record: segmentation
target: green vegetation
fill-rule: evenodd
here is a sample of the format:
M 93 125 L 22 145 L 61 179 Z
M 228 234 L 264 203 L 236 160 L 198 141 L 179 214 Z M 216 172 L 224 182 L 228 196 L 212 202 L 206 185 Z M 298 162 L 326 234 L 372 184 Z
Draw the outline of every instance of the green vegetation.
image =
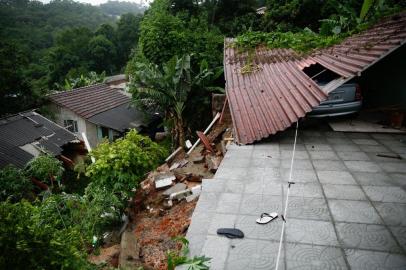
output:
M 131 130 L 124 138 L 119 139 L 114 142 L 110 143 L 106 141 L 100 144 L 90 154 L 97 160 L 86 168 L 86 175 L 93 179 L 89 186 L 93 189 L 100 188 L 109 193 L 117 194 L 124 199 L 128 199 L 133 189 L 137 187 L 140 180 L 144 178 L 145 174 L 159 165 L 167 154 L 157 143 L 153 142 L 147 137 L 137 134 L 135 130 Z
M 270 48 L 289 48 L 294 50 L 298 52 L 305 53 L 310 51 L 315 48 L 320 48 L 330 46 L 342 40 L 343 36 L 322 36 L 308 30 L 309 31 L 295 32 L 297 33 L 287 32 L 272 32 L 268 33 L 262 32 L 248 32 L 245 34 L 238 36 L 235 45 L 239 48 L 243 50 L 250 49 L 254 48 L 260 45 L 264 45 Z
M 172 250 L 167 252 L 167 260 L 168 270 L 173 270 L 179 265 L 184 265 L 185 269 L 192 270 L 209 270 L 209 266 L 206 264 L 212 259 L 204 256 L 195 256 L 192 258 L 188 257 L 189 251 L 189 242 L 186 238 L 182 237 L 177 237 L 173 240 L 180 242 L 182 245 L 181 251 L 174 251 Z
M 101 239 L 102 235 L 119 224 L 126 204 L 133 192 L 147 172 L 155 168 L 167 154 L 162 148 L 148 138 L 131 131 L 125 137 L 112 143 L 104 142 L 94 149 L 91 153 L 96 159 L 95 163 L 89 165 L 85 170 L 90 179 L 90 184 L 84 189 L 84 195 L 60 193 L 63 188 L 54 189 L 38 194 L 36 198 L 31 196 L 32 203 L 24 200 L 33 191 L 28 177 L 34 177 L 48 184 L 51 178 L 59 181 L 63 171 L 59 160 L 46 155 L 40 156 L 31 161 L 24 170 L 19 170 L 13 167 L 7 167 L 0 171 L 1 190 L 0 195 L 0 247 L 3 253 L 0 259 L 0 269 L 96 269 L 86 261 L 88 252 L 94 248 L 94 238 Z M 14 259 L 18 256 L 24 256 L 24 261 Z M 73 181 L 81 181 L 74 179 L 69 179 Z
M 10 165 L 0 170 L 0 188 L 1 186 L 0 195 L 0 201 L 8 200 L 12 202 L 17 202 L 24 198 L 27 198 L 30 192 L 32 191 L 33 187 L 30 180 L 25 176 L 24 172 L 13 166 Z
M 162 111 L 168 123 L 172 128 L 173 141 L 177 146 L 184 145 L 185 141 L 185 110 L 190 100 L 194 98 L 193 94 L 198 90 L 203 90 L 207 94 L 210 92 L 206 90 L 217 90 L 217 88 L 207 87 L 207 83 L 213 81 L 214 77 L 221 75 L 221 71 L 216 74 L 209 69 L 206 61 L 202 61 L 199 72 L 192 75 L 190 56 L 186 54 L 179 58 L 175 56 L 161 67 L 151 63 L 137 62 L 133 68 L 131 90 L 133 94 L 134 102 L 144 110 L 153 107 L 155 110 Z M 196 93 L 195 97 L 200 96 Z
M 41 155 L 28 163 L 25 172 L 28 176 L 36 179 L 48 185 L 49 186 L 53 186 L 55 180 L 60 186 L 62 176 L 64 169 L 61 161 L 49 155 Z
M 107 3 L 100 8 L 67 0 L 56 0 L 46 4 L 36 1 L 21 0 L 17 1 L 0 0 L 0 115 L 22 111 L 35 107 L 40 107 L 44 100 L 45 95 L 56 88 L 63 89 L 62 85 L 68 80 L 74 80 L 88 74 L 93 71 L 99 74 L 104 72 L 109 75 L 121 72 L 130 56 L 132 48 L 136 47 L 138 36 L 138 30 L 142 15 L 129 13 L 134 11 L 135 4 L 114 2 Z M 121 16 L 117 20 L 113 17 L 104 14 L 102 10 L 114 8 L 122 9 L 128 8 L 127 15 L 118 10 L 110 12 Z

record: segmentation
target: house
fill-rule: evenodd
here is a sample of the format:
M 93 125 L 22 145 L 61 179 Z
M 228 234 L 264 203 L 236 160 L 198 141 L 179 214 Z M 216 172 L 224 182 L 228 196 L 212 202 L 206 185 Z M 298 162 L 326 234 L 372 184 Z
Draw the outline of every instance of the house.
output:
M 10 164 L 22 168 L 33 158 L 43 153 L 48 153 L 65 161 L 70 160 L 72 151 L 76 148 L 80 148 L 81 142 L 76 135 L 34 111 L 29 111 L 5 117 L 0 119 L 0 169 Z
M 213 179 L 203 179 L 201 192 L 186 237 L 189 242 L 190 256 L 205 256 L 210 258 L 210 269 L 352 269 L 367 270 L 372 268 L 387 269 L 406 269 L 406 134 L 366 132 L 336 132 L 323 125 L 290 127 L 326 98 L 329 93 L 347 81 L 356 78 L 367 81 L 368 91 L 373 90 L 372 96 L 365 96 L 367 106 L 385 105 L 389 99 L 397 102 L 406 108 L 406 46 L 406 13 L 386 19 L 369 29 L 348 38 L 338 45 L 320 50 L 306 56 L 299 55 L 288 49 L 257 48 L 253 57 L 252 72 L 242 74 L 241 70 L 250 60 L 247 54 L 239 54 L 235 48 L 228 45 L 234 40 L 226 38 L 224 50 L 224 64 L 227 98 L 231 113 L 236 143 L 230 146 Z M 324 85 L 318 85 L 314 79 L 321 73 L 330 73 L 330 81 Z M 268 216 L 276 216 L 271 213 L 277 213 L 277 218 L 265 224 L 259 224 Z M 243 231 L 243 238 L 237 234 L 223 235 L 236 229 Z M 308 67 L 318 72 L 309 76 Z
M 365 78 L 369 73 L 369 79 L 380 85 L 382 89 L 375 89 L 376 93 L 370 98 L 380 101 L 391 97 L 406 107 L 405 82 L 404 71 L 405 67 L 406 13 L 402 13 L 386 19 L 367 30 L 349 37 L 339 44 L 323 49 L 319 49 L 308 55 L 301 55 L 290 49 L 269 49 L 265 47 L 256 48 L 252 61 L 253 71 L 249 73 L 242 72 L 250 58 L 247 53 L 240 53 L 235 47 L 230 45 L 235 40 L 226 38 L 224 49 L 224 65 L 226 84 L 226 92 L 232 117 L 237 142 L 244 144 L 249 144 L 286 129 L 309 112 L 327 98 L 329 93 L 350 80 L 360 76 Z M 378 62 L 382 63 L 391 57 L 392 64 L 386 64 L 386 72 L 381 69 L 370 72 Z M 319 75 L 330 74 L 328 84 L 322 86 L 318 85 L 316 81 Z M 370 83 L 368 88 L 376 88 Z M 382 74 L 386 75 L 390 80 L 384 78 Z
M 133 128 L 140 132 L 148 125 L 148 121 L 143 113 L 131 106 L 131 99 L 129 95 L 121 90 L 113 89 L 106 84 L 103 83 L 79 88 L 68 91 L 60 92 L 49 96 L 50 103 L 49 107 L 54 114 L 56 123 L 65 127 L 82 139 L 85 133 L 91 146 L 94 147 L 105 138 L 112 140 L 122 136 L 128 130 Z
M 128 82 L 125 74 L 117 74 L 119 75 L 110 76 L 105 78 L 104 83 L 108 85 L 112 88 L 118 89 L 122 90 L 127 91 L 127 82 Z

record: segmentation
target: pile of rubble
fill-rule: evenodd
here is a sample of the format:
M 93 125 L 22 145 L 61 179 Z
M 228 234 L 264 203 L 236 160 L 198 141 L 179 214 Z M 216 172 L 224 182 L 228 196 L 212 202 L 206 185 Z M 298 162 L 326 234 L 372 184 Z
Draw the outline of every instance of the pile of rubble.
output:
M 121 236 L 121 245 L 110 246 L 102 249 L 101 253 L 104 257 L 104 261 L 113 266 L 126 267 L 132 269 L 141 266 L 145 269 L 167 269 L 167 252 L 171 250 L 180 249 L 179 244 L 172 238 L 185 235 L 190 223 L 191 217 L 201 190 L 201 182 L 205 179 L 213 178 L 214 174 L 219 166 L 228 146 L 232 142 L 230 124 L 230 119 L 224 121 L 221 114 L 217 113 L 208 128 L 203 132 L 197 132 L 199 139 L 194 145 L 187 141 L 188 152 L 180 147 L 166 159 L 166 163 L 149 173 L 145 180 L 141 182 L 139 187 L 127 210 L 129 222 L 126 230 Z M 101 261 L 100 256 L 95 256 L 91 259 L 96 262 Z

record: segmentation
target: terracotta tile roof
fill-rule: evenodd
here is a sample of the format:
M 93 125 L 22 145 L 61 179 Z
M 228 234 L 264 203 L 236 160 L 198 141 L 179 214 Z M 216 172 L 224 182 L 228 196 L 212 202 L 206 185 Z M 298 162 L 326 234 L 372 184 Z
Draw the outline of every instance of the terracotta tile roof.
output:
M 97 114 L 130 102 L 131 98 L 118 90 L 110 88 L 107 84 L 97 84 L 95 85 L 79 88 L 51 95 L 49 97 L 51 101 L 74 112 L 83 118 L 87 119 Z
M 301 57 L 293 51 L 288 49 L 269 49 L 262 47 L 257 48 L 253 57 L 253 72 L 245 73 L 240 71 L 246 66 L 248 55 L 239 53 L 230 44 L 234 39 L 226 39 L 224 51 L 224 65 L 226 84 L 226 90 L 234 126 L 236 139 L 240 144 L 249 144 L 267 137 L 289 127 L 327 97 L 328 93 L 341 85 L 404 44 L 406 40 L 406 12 L 385 20 L 369 29 L 344 40 L 341 44 L 317 51 L 310 55 Z M 317 63 L 338 74 L 340 78 L 321 88 L 309 77 L 301 69 Z

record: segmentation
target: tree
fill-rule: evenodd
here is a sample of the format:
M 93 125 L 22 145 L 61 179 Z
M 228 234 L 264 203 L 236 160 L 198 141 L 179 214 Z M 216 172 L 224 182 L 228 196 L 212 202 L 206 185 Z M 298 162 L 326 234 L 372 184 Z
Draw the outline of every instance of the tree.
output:
M 64 169 L 61 161 L 52 156 L 48 155 L 41 155 L 32 160 L 27 164 L 25 169 L 28 176 L 36 179 L 48 185 L 53 185 L 55 180 L 59 184 L 60 184 L 62 176 Z
M 107 141 L 100 144 L 89 153 L 97 160 L 86 168 L 86 175 L 91 177 L 92 181 L 90 185 L 92 189 L 96 188 L 108 193 L 117 194 L 119 198 L 126 201 L 134 188 L 136 188 L 139 182 L 147 172 L 155 168 L 162 161 L 166 154 L 164 150 L 159 145 L 152 141 L 147 137 L 137 134 L 135 130 L 132 130 L 125 135 L 126 136 L 111 143 Z
M 115 70 L 114 61 L 116 57 L 116 50 L 115 45 L 104 36 L 103 35 L 99 35 L 94 37 L 89 41 L 88 48 L 89 56 L 91 60 L 90 67 L 93 70 L 97 72 L 109 71 L 110 75 Z
M 24 198 L 27 198 L 28 194 L 33 190 L 33 186 L 30 180 L 24 175 L 23 171 L 13 166 L 10 165 L 0 170 L 0 201 L 4 201 L 8 199 L 12 202 L 17 202 Z
M 138 41 L 139 35 L 139 31 L 140 23 L 143 15 L 136 15 L 129 13 L 122 15 L 117 23 L 117 31 L 116 35 L 117 39 L 118 58 L 117 67 L 124 67 L 130 56 L 132 49 L 136 47 Z
M 190 58 L 188 54 L 181 57 L 174 57 L 161 67 L 151 63 L 140 62 L 136 63 L 134 72 L 131 76 L 131 82 L 130 91 L 132 91 L 134 101 L 136 105 L 144 108 L 153 106 L 152 107 L 163 112 L 167 120 L 173 122 L 173 142 L 179 146 L 183 146 L 185 142 L 185 132 L 184 111 L 188 102 L 193 88 L 204 84 L 209 77 L 214 73 L 207 68 L 207 66 L 196 75 L 192 77 Z

